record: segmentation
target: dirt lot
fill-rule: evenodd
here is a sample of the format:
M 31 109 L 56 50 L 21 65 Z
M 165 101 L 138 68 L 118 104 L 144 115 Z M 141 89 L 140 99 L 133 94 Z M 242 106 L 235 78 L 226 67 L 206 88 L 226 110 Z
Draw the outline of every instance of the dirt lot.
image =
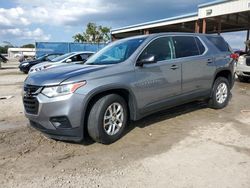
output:
M 21 98 L 22 83 L 26 76 L 18 71 L 15 64 L 4 65 L 6 69 L 0 70 L 0 96 L 9 95 L 14 97 L 7 100 L 0 100 L 0 187 L 214 187 L 250 187 L 250 83 L 242 83 L 236 82 L 233 91 L 233 96 L 228 107 L 222 110 L 214 110 L 207 108 L 205 104 L 200 102 L 193 103 L 159 113 L 148 117 L 136 122 L 132 122 L 128 128 L 128 132 L 122 139 L 111 145 L 103 145 L 89 141 L 78 144 L 56 141 L 47 138 L 35 130 L 27 126 L 27 121 L 23 113 Z

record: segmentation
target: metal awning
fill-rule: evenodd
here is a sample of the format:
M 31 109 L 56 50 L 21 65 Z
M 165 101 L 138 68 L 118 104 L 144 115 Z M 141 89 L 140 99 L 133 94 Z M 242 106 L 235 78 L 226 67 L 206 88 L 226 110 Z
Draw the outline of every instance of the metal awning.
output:
M 152 22 L 148 22 L 129 26 L 116 29 L 112 30 L 111 33 L 113 39 L 118 39 L 127 37 L 132 36 L 144 34 L 164 32 L 191 32 L 214 33 L 230 32 L 237 31 L 248 30 L 248 37 L 249 39 L 250 19 L 250 0 L 220 0 L 212 2 L 203 4 L 198 6 L 198 12 L 180 16 L 158 20 Z

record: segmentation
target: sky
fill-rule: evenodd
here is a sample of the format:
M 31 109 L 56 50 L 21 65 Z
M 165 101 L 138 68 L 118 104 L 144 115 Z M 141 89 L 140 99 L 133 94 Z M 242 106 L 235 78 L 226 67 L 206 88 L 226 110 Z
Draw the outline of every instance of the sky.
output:
M 173 1 L 167 0 L 0 0 L 0 44 L 7 41 L 17 46 L 38 41 L 69 42 L 73 42 L 72 35 L 83 32 L 88 22 L 94 22 L 101 25 L 113 28 L 113 29 L 134 24 L 162 19 L 169 17 L 195 12 L 197 11 L 197 6 L 200 4 L 213 1 L 214 0 L 177 0 Z M 242 49 L 244 48 L 245 32 L 239 32 L 235 33 L 231 33 L 223 34 L 223 36 L 233 48 Z

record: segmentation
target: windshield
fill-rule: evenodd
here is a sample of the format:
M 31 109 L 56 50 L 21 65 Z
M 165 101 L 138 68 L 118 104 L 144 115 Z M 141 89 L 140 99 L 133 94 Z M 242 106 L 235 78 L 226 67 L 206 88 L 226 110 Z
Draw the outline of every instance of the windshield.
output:
M 145 39 L 146 37 L 141 38 L 131 39 L 119 41 L 112 43 L 104 48 L 100 51 L 94 55 L 89 58 L 85 64 L 92 65 L 99 65 L 112 64 L 116 64 L 124 61 L 128 59 L 133 53 L 142 43 Z
M 46 55 L 43 55 L 37 58 L 37 60 L 42 60 L 48 55 L 44 54 Z
M 75 53 L 68 53 L 63 55 L 62 55 L 55 58 L 50 61 L 54 62 L 61 61 L 62 60 L 68 57 L 69 57 Z

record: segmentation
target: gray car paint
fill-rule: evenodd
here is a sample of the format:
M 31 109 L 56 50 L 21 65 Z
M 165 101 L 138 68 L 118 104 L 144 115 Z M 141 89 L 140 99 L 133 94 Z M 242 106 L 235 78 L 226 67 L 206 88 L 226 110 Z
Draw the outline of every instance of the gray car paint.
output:
M 73 128 L 82 128 L 88 103 L 96 94 L 110 90 L 119 89 L 123 89 L 129 92 L 129 99 L 128 103 L 130 110 L 130 119 L 137 120 L 151 113 L 187 102 L 195 99 L 209 97 L 212 87 L 213 82 L 217 72 L 223 70 L 233 70 L 232 61 L 229 56 L 230 53 L 222 53 L 209 42 L 203 34 L 171 33 L 156 34 L 148 35 L 145 40 L 126 61 L 118 64 L 106 65 L 70 65 L 41 71 L 31 75 L 26 80 L 24 84 L 40 86 L 47 86 L 71 83 L 81 81 L 87 81 L 86 85 L 80 88 L 73 94 L 65 97 L 48 98 L 41 93 L 37 95 L 40 104 L 38 114 L 36 115 L 26 113 L 26 117 L 35 122 L 40 124 L 49 130 L 56 130 L 49 121 L 49 117 L 63 115 L 68 116 Z M 152 41 L 157 38 L 167 36 L 177 36 L 175 35 L 198 36 L 206 47 L 206 51 L 203 55 L 192 57 L 181 58 L 144 65 L 143 67 L 136 66 L 136 62 L 138 57 L 144 48 Z M 170 69 L 173 64 L 177 65 L 179 68 L 175 70 Z M 124 41 L 128 39 L 123 39 L 118 42 Z M 82 134 L 78 138 L 82 138 Z

